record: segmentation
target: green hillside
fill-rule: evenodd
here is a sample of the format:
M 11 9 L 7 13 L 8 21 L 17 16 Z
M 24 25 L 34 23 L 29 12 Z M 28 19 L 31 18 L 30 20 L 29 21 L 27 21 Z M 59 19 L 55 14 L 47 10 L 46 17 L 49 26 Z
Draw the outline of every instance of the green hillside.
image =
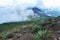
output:
M 12 22 L 8 23 L 0 24 L 0 40 L 54 40 L 57 39 L 55 40 L 59 39 L 60 34 L 57 33 L 60 33 L 60 17 L 54 18 L 42 17 L 41 19 L 39 16 L 39 19 L 34 21 L 35 20 L 30 19 L 33 21 L 28 21 L 16 22 Z M 36 17 L 36 19 L 37 19 L 37 18 Z M 52 38 L 51 39 L 51 37 L 52 37 Z

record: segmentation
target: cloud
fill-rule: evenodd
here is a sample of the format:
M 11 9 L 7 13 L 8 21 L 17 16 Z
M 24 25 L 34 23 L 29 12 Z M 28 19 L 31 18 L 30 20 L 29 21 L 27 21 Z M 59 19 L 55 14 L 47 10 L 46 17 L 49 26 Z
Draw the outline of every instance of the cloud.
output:
M 10 22 L 19 21 L 27 20 L 27 16 L 29 15 L 33 15 L 33 14 L 32 10 L 25 10 L 29 7 L 33 7 L 36 6 L 36 2 L 38 1 L 34 0 L 33 1 L 32 3 L 32 0 L 0 0 L 0 23 Z
M 9 6 L 13 4 L 13 0 L 0 0 L 0 7 L 3 6 Z
M 48 9 L 52 8 L 56 8 L 59 9 L 60 7 L 60 1 L 58 0 L 0 0 L 0 23 L 8 22 L 15 21 L 19 21 L 26 20 L 28 15 L 33 15 L 35 14 L 31 11 L 33 10 L 27 10 L 25 9 L 30 8 L 37 7 L 41 9 L 41 8 L 46 9 L 47 8 Z M 57 7 L 58 7 L 59 8 L 57 8 Z M 50 14 L 50 16 L 51 16 L 51 15 Z
M 60 8 L 60 0 L 41 0 L 43 7 L 48 8 Z
M 4 7 L 4 8 L 0 8 L 0 23 L 5 23 L 5 22 L 18 22 L 18 21 L 24 21 L 24 20 L 27 20 L 27 16 L 29 16 L 29 15 L 34 15 L 34 14 L 32 10 L 25 10 L 26 11 L 22 10 L 19 7 L 15 7 L 15 8 L 12 7 L 7 7 L 8 8 Z M 16 9 L 15 8 L 16 8 Z M 20 10 L 21 10 L 21 11 Z

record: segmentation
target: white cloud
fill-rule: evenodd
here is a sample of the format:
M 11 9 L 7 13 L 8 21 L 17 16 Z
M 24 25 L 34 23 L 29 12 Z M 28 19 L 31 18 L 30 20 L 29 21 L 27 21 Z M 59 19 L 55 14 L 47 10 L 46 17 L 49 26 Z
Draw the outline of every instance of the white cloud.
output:
M 0 0 L 0 7 L 8 7 L 4 9 L 4 8 L 2 8 L 0 9 L 0 23 L 2 23 L 2 22 L 10 22 L 10 21 L 20 21 L 20 20 L 26 20 L 27 19 L 26 16 L 28 16 L 28 15 L 32 15 L 33 12 L 31 10 L 26 11 L 26 8 L 28 8 L 28 7 L 38 7 L 39 8 L 42 7 L 42 8 L 57 8 L 57 7 L 60 8 L 60 0 Z M 20 14 L 22 14 L 22 15 L 18 15 L 18 13 L 17 10 L 20 11 Z M 50 14 L 47 15 L 52 16 Z M 1 9 L 3 9 L 1 10 Z M 16 9 L 18 9 L 16 10 Z M 3 11 L 5 11 L 3 12 Z M 13 13 L 13 12 L 15 12 Z M 26 12 L 25 12 L 26 11 Z M 23 18 L 22 18 L 23 17 Z M 24 18 L 25 18 L 25 19 Z
M 60 8 L 60 0 L 41 0 L 43 5 L 43 7 L 48 8 Z
M 16 0 L 18 4 L 36 4 L 37 0 Z
M 0 6 L 9 6 L 13 4 L 13 0 L 0 0 Z
M 36 5 L 37 0 L 0 0 L 0 6 L 8 6 L 15 5 L 19 5 L 17 4 L 25 6 L 26 5 L 31 5 L 29 6 L 33 5 Z
M 60 0 L 0 0 L 0 6 L 11 6 L 11 5 L 18 5 L 19 4 L 19 5 L 23 5 L 23 6 L 36 6 L 37 5 L 37 7 L 41 7 L 42 6 L 43 8 L 45 7 L 45 8 L 55 8 L 58 7 L 59 8 L 60 7 Z M 40 5 L 41 3 L 42 5 Z M 40 6 L 39 5 L 40 5 Z

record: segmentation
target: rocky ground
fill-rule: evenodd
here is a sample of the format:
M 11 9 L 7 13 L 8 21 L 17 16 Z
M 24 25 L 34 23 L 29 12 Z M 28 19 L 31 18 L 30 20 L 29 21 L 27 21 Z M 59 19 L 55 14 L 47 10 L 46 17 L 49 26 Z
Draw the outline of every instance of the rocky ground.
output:
M 51 26 L 52 21 L 51 23 L 51 20 L 46 23 L 44 27 L 46 27 L 44 28 L 52 31 L 52 34 L 50 38 L 48 39 L 51 40 L 60 40 L 60 17 L 57 18 L 53 20 L 53 24 Z
M 21 29 L 20 32 L 14 32 L 14 36 L 11 38 L 6 39 L 8 40 L 34 40 L 34 34 L 32 28 L 33 27 L 25 27 Z M 0 39 L 1 40 L 6 40 L 1 37 L 0 38 Z
M 31 27 L 27 27 L 23 28 L 19 33 L 16 33 L 12 40 L 34 40 L 34 34 Z
M 53 24 L 51 26 L 51 20 L 47 21 L 47 22 L 44 26 L 45 29 L 50 30 L 52 31 L 52 35 L 49 37 L 48 37 L 45 39 L 43 40 L 60 40 L 60 18 L 53 20 Z M 34 34 L 31 26 L 27 26 L 29 27 L 25 27 L 20 30 L 20 32 L 14 32 L 14 34 L 13 38 L 6 39 L 9 40 L 34 40 Z M 2 40 L 4 39 L 0 37 L 0 40 Z

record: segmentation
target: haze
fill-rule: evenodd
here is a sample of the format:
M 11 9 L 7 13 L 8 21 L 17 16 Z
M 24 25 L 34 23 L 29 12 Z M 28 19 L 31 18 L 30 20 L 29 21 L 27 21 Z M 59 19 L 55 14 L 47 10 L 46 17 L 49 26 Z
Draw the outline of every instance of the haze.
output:
M 60 0 L 0 0 L 0 23 L 10 22 L 17 21 L 27 20 L 27 16 L 31 15 L 35 15 L 34 14 L 32 10 L 26 10 L 27 8 L 31 8 L 36 7 L 40 9 L 53 9 L 60 10 Z M 23 18 L 22 19 L 22 17 L 23 17 Z

